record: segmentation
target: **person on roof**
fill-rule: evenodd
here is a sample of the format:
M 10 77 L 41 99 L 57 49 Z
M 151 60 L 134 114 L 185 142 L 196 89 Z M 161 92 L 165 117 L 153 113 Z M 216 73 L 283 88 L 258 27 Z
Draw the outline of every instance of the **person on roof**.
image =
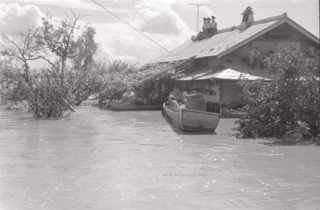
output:
M 254 22 L 253 14 L 254 14 L 251 7 L 249 5 L 242 14 L 243 16 L 242 21 L 240 27 L 240 31 L 242 28 L 242 30 L 250 26 L 251 23 Z
M 207 33 L 209 28 L 210 28 L 210 20 L 212 20 L 208 17 L 209 18 L 203 18 L 204 22 L 203 27 L 202 28 L 204 33 Z
M 215 20 L 215 16 L 212 16 L 212 19 L 209 25 L 209 30 L 208 30 L 210 37 L 217 33 L 217 22 Z

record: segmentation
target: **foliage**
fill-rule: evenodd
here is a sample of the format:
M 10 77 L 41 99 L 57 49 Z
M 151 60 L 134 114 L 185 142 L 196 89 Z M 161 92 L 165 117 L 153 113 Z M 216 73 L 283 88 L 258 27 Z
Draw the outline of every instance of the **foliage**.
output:
M 95 38 L 96 30 L 88 24 L 76 37 L 76 30 L 79 30 L 78 22 L 83 16 L 77 15 L 71 10 L 72 16 L 67 15 L 59 21 L 54 21 L 50 15 L 42 18 L 42 26 L 39 28 L 32 28 L 27 31 L 17 34 L 22 37 L 20 42 L 16 42 L 9 36 L 4 34 L 3 36 L 12 46 L 1 53 L 9 59 L 19 60 L 21 65 L 24 66 L 24 72 L 20 72 L 19 67 L 13 68 L 2 71 L 5 79 L 1 83 L 11 87 L 1 88 L 1 96 L 14 101 L 25 99 L 29 104 L 29 110 L 33 113 L 35 117 L 48 118 L 58 118 L 63 116 L 64 111 L 70 108 L 70 104 L 80 105 L 82 101 L 87 99 L 93 95 L 98 95 L 102 99 L 116 100 L 120 98 L 129 85 L 135 92 L 137 97 L 142 98 L 147 98 L 152 90 L 158 90 L 161 100 L 166 100 L 170 90 L 172 90 L 175 80 L 181 76 L 186 72 L 195 70 L 192 67 L 193 59 L 185 61 L 173 62 L 157 64 L 148 64 L 139 68 L 133 65 L 120 61 L 109 62 L 105 61 L 95 61 L 94 56 L 98 48 Z M 39 74 L 34 71 L 30 71 L 29 62 L 37 59 L 42 59 L 48 62 L 50 68 L 43 69 Z
M 42 18 L 42 25 L 41 29 L 40 42 L 50 51 L 59 58 L 58 63 L 56 64 L 51 63 L 56 70 L 62 72 L 61 76 L 62 83 L 67 59 L 71 57 L 71 52 L 76 50 L 71 48 L 75 41 L 74 39 L 75 29 L 78 29 L 77 24 L 78 20 L 83 16 L 78 16 L 71 10 L 73 16 L 72 18 L 66 15 L 66 17 L 60 20 L 60 24 L 55 24 L 53 20 L 52 21 L 52 16 L 48 15 Z
M 160 64 L 149 64 L 143 67 L 139 71 L 139 78 L 142 78 L 142 80 L 135 81 L 134 86 L 135 92 L 137 97 L 142 98 L 148 98 L 151 91 L 156 90 L 160 96 L 160 101 L 163 102 L 169 94 L 170 90 L 172 90 L 176 80 L 181 74 L 176 71 L 174 63 L 162 63 Z
M 76 40 L 72 40 L 70 48 L 70 53 L 69 57 L 71 58 L 73 65 L 71 72 L 67 72 L 66 79 L 71 89 L 71 92 L 74 96 L 76 105 L 80 105 L 82 101 L 86 100 L 91 95 L 101 91 L 102 85 L 99 74 L 100 74 L 99 70 L 95 68 L 93 58 L 98 48 L 98 46 L 94 39 L 96 33 L 94 28 L 88 25 L 87 25 L 80 36 Z
M 36 117 L 53 118 L 58 118 L 62 116 L 65 109 L 69 107 L 68 103 L 75 103 L 78 105 L 92 94 L 99 92 L 102 86 L 100 76 L 94 67 L 94 61 L 93 57 L 97 50 L 97 44 L 95 41 L 95 29 L 89 25 L 82 29 L 79 36 L 75 37 L 75 31 L 81 28 L 77 26 L 78 21 L 82 16 L 74 14 L 71 10 L 73 16 L 67 16 L 58 23 L 52 20 L 52 17 L 48 15 L 42 18 L 42 26 L 39 28 L 31 28 L 24 32 L 20 32 L 13 36 L 3 33 L 2 38 L 6 44 L 2 54 L 7 58 L 13 60 L 18 60 L 24 67 L 24 72 L 20 74 L 19 67 L 1 71 L 5 77 L 2 83 L 9 87 L 1 89 L 1 96 L 8 100 L 17 101 L 23 99 L 28 100 L 30 109 Z M 40 73 L 30 72 L 29 62 L 41 58 L 49 63 L 52 69 L 46 69 Z M 46 55 L 49 50 L 52 54 L 50 56 Z M 58 77 L 60 77 L 60 83 L 57 83 Z M 20 38 L 17 42 L 15 37 Z M 66 103 L 65 100 L 72 100 Z M 72 63 L 68 67 L 67 63 Z
M 67 85 L 63 86 L 60 85 L 61 72 L 51 71 L 47 70 L 43 70 L 41 73 L 34 75 L 31 86 L 29 88 L 28 103 L 29 101 L 29 110 L 33 113 L 35 117 L 40 118 L 53 118 L 55 119 L 63 117 L 65 111 L 70 109 L 69 102 L 73 103 L 73 97 L 68 90 L 71 90 Z
M 159 103 L 167 100 L 167 97 L 172 89 L 177 78 L 183 76 L 186 71 L 193 71 L 192 65 L 193 59 L 188 59 L 190 60 L 185 61 L 151 64 L 147 64 L 137 69 L 134 65 L 129 65 L 124 62 L 119 62 L 119 61 L 108 64 L 109 65 L 104 64 L 104 68 L 107 73 L 104 75 L 105 83 L 105 88 L 103 93 L 101 93 L 103 99 L 114 100 L 120 100 L 122 95 L 126 90 L 129 86 L 135 93 L 136 97 L 142 100 L 148 98 L 150 93 L 155 90 L 158 91 L 159 99 Z
M 173 88 L 176 82 L 176 80 L 180 78 L 186 74 L 186 73 L 194 70 L 192 66 L 193 64 L 193 58 L 183 61 L 179 61 L 163 63 L 148 64 L 142 67 L 139 71 L 141 75 L 142 80 L 136 82 L 135 86 L 135 90 L 138 97 L 147 98 L 150 92 L 154 90 L 158 90 L 158 94 L 159 94 L 161 98 L 161 102 L 163 102 L 169 94 Z
M 10 58 L 6 59 L 0 60 L 0 91 L 1 103 L 6 103 L 9 101 L 16 101 L 14 102 L 25 100 L 26 96 L 25 79 L 19 71 L 19 67 L 15 64 L 14 59 Z
M 239 132 L 245 138 L 268 137 L 274 136 L 279 137 L 298 128 L 302 125 L 306 125 L 310 135 L 317 136 L 320 132 L 320 86 L 319 53 L 311 49 L 306 53 L 301 53 L 292 49 L 287 49 L 281 46 L 272 58 L 270 65 L 271 72 L 279 75 L 279 79 L 274 80 L 270 82 L 260 81 L 250 82 L 242 81 L 244 87 L 241 99 L 246 106 L 241 110 L 244 114 L 239 118 Z
M 72 67 L 76 70 L 81 71 L 85 71 L 90 68 L 90 66 L 93 62 L 94 61 L 93 57 L 96 52 L 98 48 L 98 44 L 96 43 L 94 38 L 96 33 L 95 28 L 91 27 L 90 25 L 86 25 L 86 26 L 83 31 L 82 29 L 82 34 L 76 39 L 78 40 L 74 40 L 71 42 L 70 51 L 70 57 L 72 60 L 74 67 Z
M 74 97 L 75 105 L 80 105 L 83 101 L 88 99 L 90 96 L 100 92 L 103 91 L 104 87 L 104 82 L 103 82 L 101 73 L 97 71 L 98 70 L 93 67 L 91 67 L 85 70 L 76 70 L 67 72 L 65 76 L 66 82 L 65 80 L 66 85 L 68 85 L 70 92 Z
M 136 70 L 135 66 L 122 61 L 117 61 L 109 62 L 105 60 L 94 62 L 94 68 L 100 85 L 97 89 L 96 93 L 99 94 L 100 101 L 109 100 L 113 100 L 120 99 L 122 94 L 130 84 L 133 79 L 137 76 L 133 73 L 137 71 Z

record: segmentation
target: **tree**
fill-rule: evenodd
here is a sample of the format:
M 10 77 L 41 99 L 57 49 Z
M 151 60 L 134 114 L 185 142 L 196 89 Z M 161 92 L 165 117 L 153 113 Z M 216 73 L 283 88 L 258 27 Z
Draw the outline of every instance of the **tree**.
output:
M 280 47 L 271 59 L 270 68 L 271 72 L 277 74 L 280 78 L 268 83 L 264 81 L 248 82 L 243 82 L 244 86 L 243 94 L 241 96 L 243 103 L 247 105 L 242 109 L 243 114 L 238 121 L 240 125 L 239 130 L 243 137 L 267 137 L 274 136 L 278 137 L 283 135 L 298 128 L 305 127 L 311 136 L 317 136 L 320 132 L 320 81 L 319 58 L 319 51 L 311 49 L 308 52 L 302 53 L 290 48 Z
M 17 86 L 18 89 L 27 90 L 25 96 L 29 103 L 30 109 L 36 117 L 53 118 L 60 118 L 64 110 L 72 107 L 69 102 L 75 101 L 79 104 L 95 91 L 100 84 L 93 66 L 93 57 L 97 49 L 97 44 L 94 39 L 95 29 L 88 25 L 81 31 L 77 38 L 75 35 L 76 30 L 81 28 L 77 24 L 79 20 L 84 15 L 76 15 L 71 9 L 72 17 L 68 15 L 58 23 L 52 20 L 52 16 L 48 15 L 42 19 L 42 26 L 39 28 L 29 28 L 27 31 L 19 33 L 16 37 L 3 34 L 2 38 L 5 42 L 3 54 L 8 57 L 17 59 L 22 62 L 24 66 L 23 81 L 21 86 Z M 42 72 L 30 74 L 30 69 L 29 62 L 37 59 L 42 59 L 47 61 L 52 66 L 48 67 L 44 67 Z M 49 50 L 55 57 L 50 59 L 50 55 L 46 54 Z M 27 85 L 27 89 L 23 84 L 24 81 Z M 71 65 L 67 66 L 68 59 Z M 68 79 L 65 78 L 67 72 Z M 75 95 L 77 100 L 73 100 Z
M 72 41 L 71 43 L 70 50 L 70 56 L 74 65 L 73 68 L 76 70 L 81 71 L 85 71 L 92 67 L 90 66 L 94 61 L 93 57 L 96 52 L 98 48 L 98 44 L 94 40 L 96 32 L 94 28 L 89 25 L 86 25 L 85 29 L 83 30 L 81 35 L 80 35 L 76 41 Z
M 21 74 L 25 79 L 26 82 L 29 83 L 29 73 L 30 69 L 29 62 L 34 60 L 43 59 L 48 61 L 42 53 L 43 49 L 43 45 L 40 39 L 39 40 L 40 34 L 40 29 L 33 27 L 28 27 L 26 31 L 24 31 L 17 33 L 8 34 L 2 33 L 1 37 L 4 43 L 0 45 L 5 49 L 1 51 L 2 55 L 11 57 L 23 63 L 24 70 L 22 74 Z
M 55 68 L 58 72 L 61 71 L 61 85 L 63 85 L 67 59 L 71 57 L 71 47 L 74 41 L 74 37 L 75 29 L 77 29 L 77 23 L 84 15 L 77 15 L 71 10 L 73 17 L 70 17 L 67 13 L 65 18 L 60 21 L 62 22 L 58 25 L 55 25 L 52 19 L 52 16 L 48 15 L 42 18 L 41 38 L 44 42 L 44 45 L 54 54 L 59 58 L 59 64 Z

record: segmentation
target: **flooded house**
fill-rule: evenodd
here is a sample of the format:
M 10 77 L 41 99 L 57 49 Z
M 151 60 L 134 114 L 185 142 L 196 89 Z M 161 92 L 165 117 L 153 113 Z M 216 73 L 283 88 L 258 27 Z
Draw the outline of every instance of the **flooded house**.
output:
M 319 47 L 319 39 L 314 35 L 289 18 L 286 13 L 281 15 L 260 20 L 254 20 L 254 14 L 251 7 L 247 7 L 243 13 L 241 20 L 239 19 L 240 25 L 219 30 L 216 28 L 210 30 L 209 18 L 205 18 L 204 23 L 203 31 L 184 43 L 172 50 L 172 54 L 167 53 L 157 59 L 157 62 L 168 62 L 193 58 L 193 66 L 195 71 L 179 80 L 179 85 L 181 89 L 188 92 L 193 90 L 200 91 L 207 99 L 207 110 L 214 112 L 221 112 L 223 117 L 233 117 L 227 110 L 240 104 L 238 94 L 242 92 L 242 88 L 238 83 L 240 76 L 250 80 L 262 79 L 269 80 L 275 79 L 275 75 L 270 75 L 266 61 L 271 54 L 275 52 L 278 45 L 282 45 L 286 47 L 291 47 L 299 51 L 306 51 L 311 47 Z

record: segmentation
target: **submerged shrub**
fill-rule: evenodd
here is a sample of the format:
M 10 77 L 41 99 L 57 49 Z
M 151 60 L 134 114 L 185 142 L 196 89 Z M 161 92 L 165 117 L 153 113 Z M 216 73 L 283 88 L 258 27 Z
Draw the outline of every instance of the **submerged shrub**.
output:
M 320 81 L 319 58 L 319 53 L 311 49 L 307 52 L 303 53 L 297 51 L 293 49 L 288 49 L 280 47 L 271 60 L 270 66 L 271 72 L 276 73 L 280 78 L 269 82 L 262 81 L 250 82 L 242 81 L 244 88 L 241 96 L 242 102 L 247 105 L 241 109 L 242 113 L 239 120 L 239 135 L 245 138 L 268 137 L 279 137 L 285 134 L 296 130 L 302 128 L 312 136 L 316 136 L 320 134 Z
M 45 71 L 39 74 L 34 77 L 30 88 L 29 89 L 29 95 L 28 99 L 29 105 L 29 111 L 32 112 L 35 117 L 44 118 L 60 118 L 64 116 L 64 112 L 71 109 L 70 105 L 74 103 L 73 98 L 69 91 L 69 88 L 67 84 L 61 86 L 61 74 L 55 72 Z

